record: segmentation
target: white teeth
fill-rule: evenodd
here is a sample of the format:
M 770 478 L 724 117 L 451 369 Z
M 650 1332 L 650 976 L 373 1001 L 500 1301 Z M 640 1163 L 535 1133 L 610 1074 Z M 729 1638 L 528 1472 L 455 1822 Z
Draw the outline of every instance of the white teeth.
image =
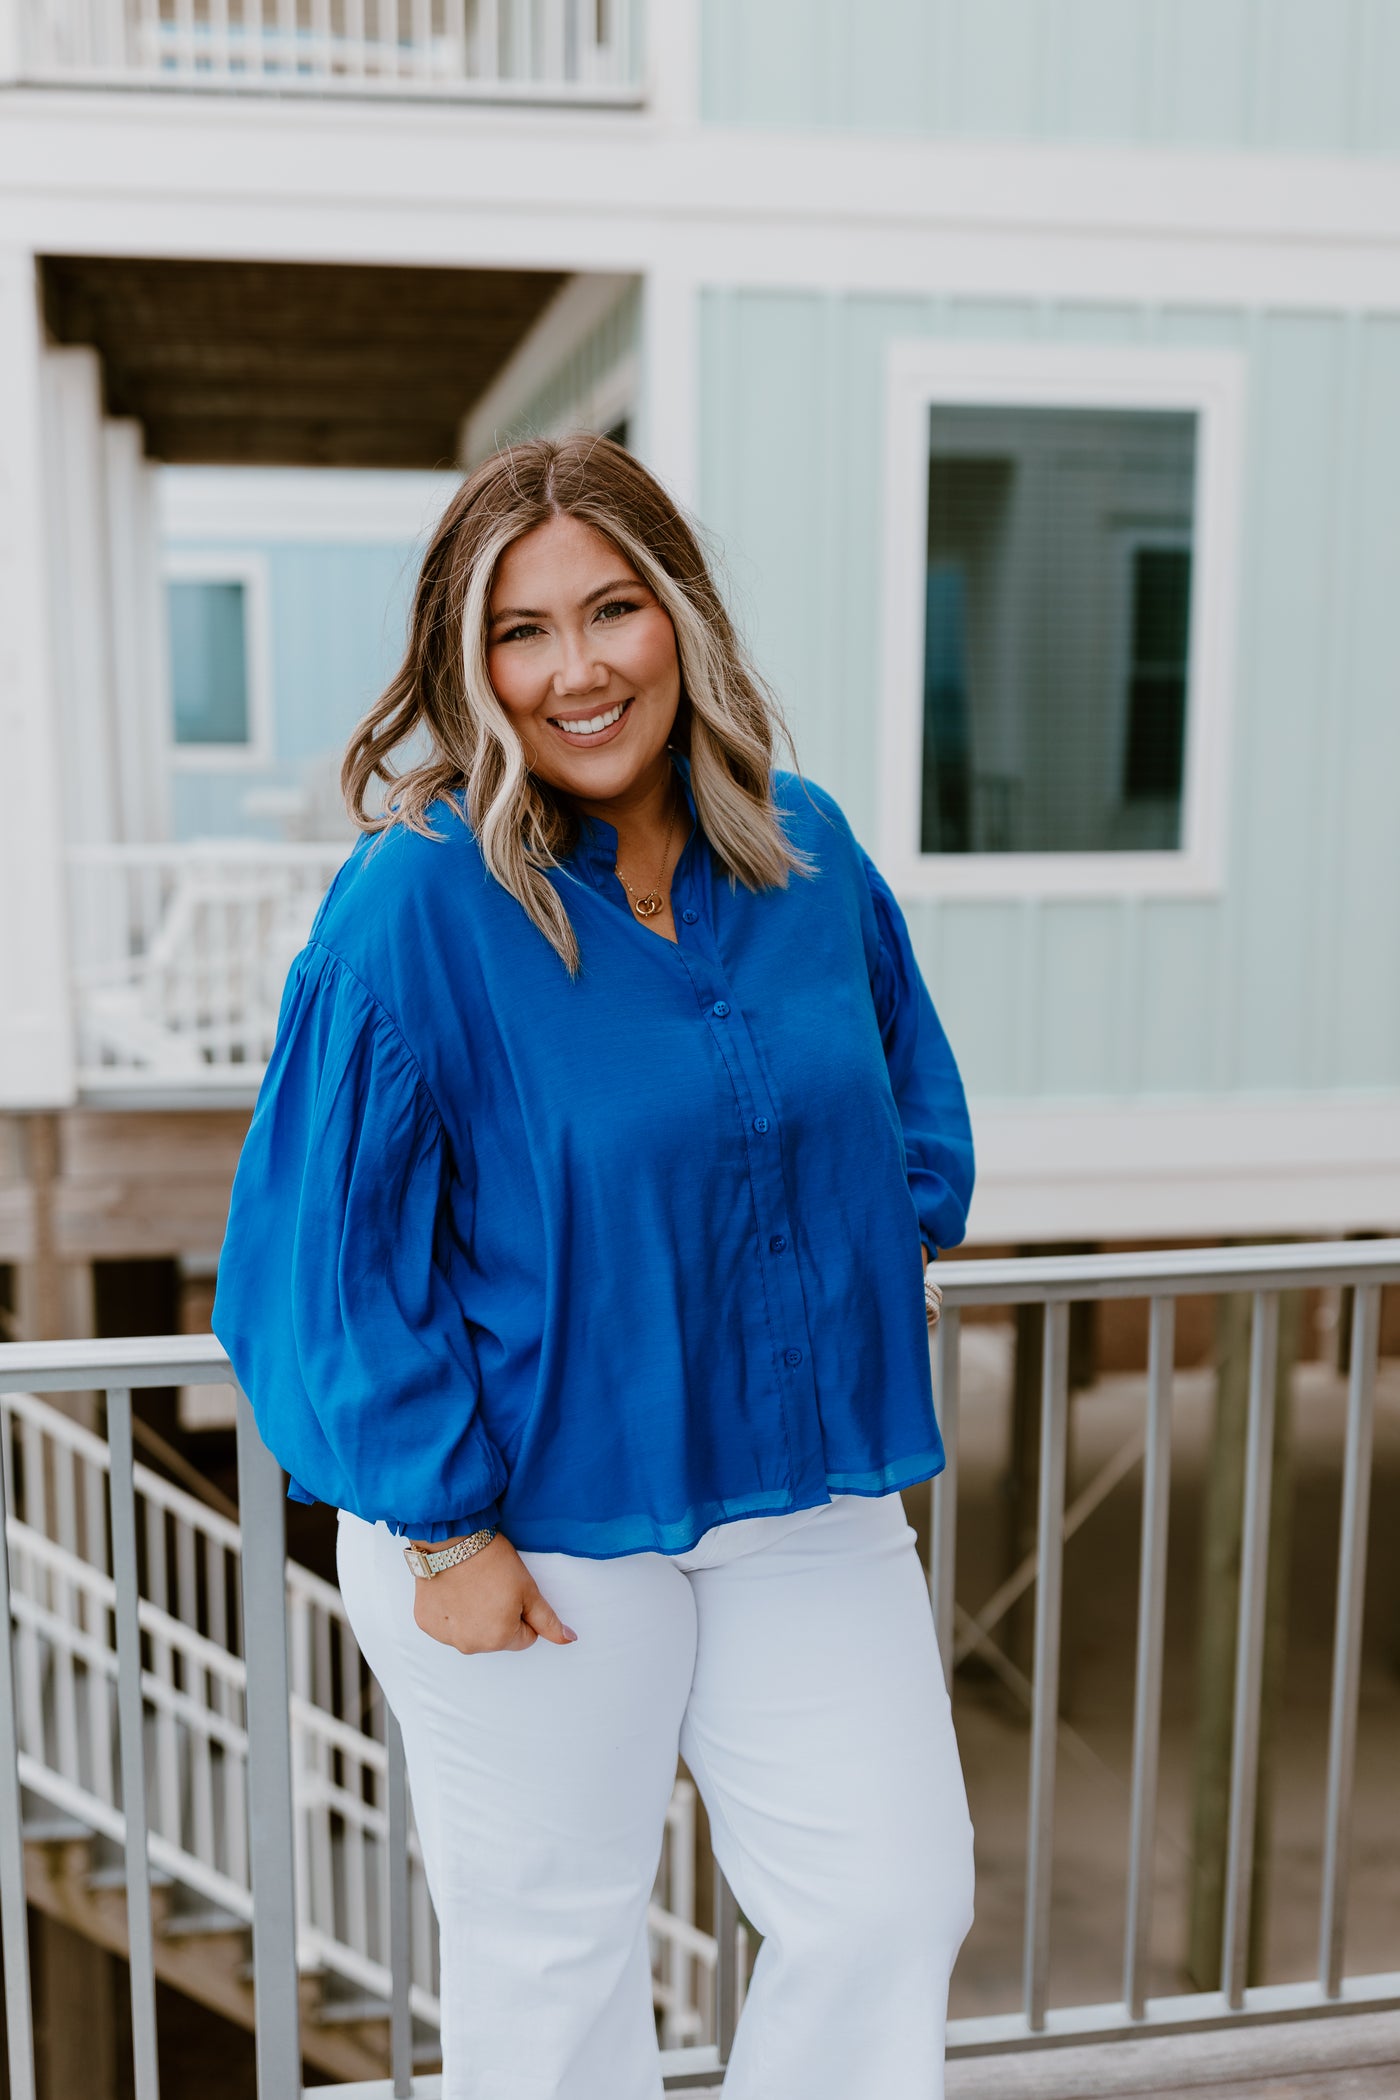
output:
M 579 737 L 597 734 L 614 723 L 623 713 L 626 703 L 620 703 L 608 713 L 583 721 L 555 721 L 555 725 L 567 734 Z

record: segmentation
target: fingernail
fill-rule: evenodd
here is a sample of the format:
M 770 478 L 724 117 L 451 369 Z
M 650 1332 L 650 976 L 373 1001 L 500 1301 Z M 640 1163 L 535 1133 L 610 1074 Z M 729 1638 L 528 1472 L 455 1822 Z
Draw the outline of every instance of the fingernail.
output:
M 567 1640 L 571 1642 L 577 1640 L 578 1636 L 574 1629 L 565 1625 L 564 1630 Z

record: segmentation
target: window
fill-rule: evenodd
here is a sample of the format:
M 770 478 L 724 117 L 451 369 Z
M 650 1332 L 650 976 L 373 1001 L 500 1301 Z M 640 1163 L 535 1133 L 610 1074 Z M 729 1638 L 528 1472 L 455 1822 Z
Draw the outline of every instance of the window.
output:
M 920 830 L 923 851 L 960 853 L 1098 851 L 1179 844 L 1195 422 L 1192 416 L 1065 410 L 933 406 L 929 413 L 928 572 L 924 645 L 923 787 Z M 1136 521 L 1181 535 L 1186 556 L 1143 545 L 1124 563 L 1121 534 Z M 1138 793 L 1127 799 L 1112 760 L 1122 744 L 1124 639 L 1132 659 L 1127 773 Z M 1135 809 L 1156 783 L 1157 822 L 1144 828 Z
M 248 684 L 246 588 L 242 582 L 185 580 L 168 583 L 170 659 L 174 741 L 179 745 L 248 745 L 251 733 Z
M 252 556 L 229 557 L 181 553 L 167 563 L 166 582 L 171 744 L 176 763 L 183 767 L 265 764 L 268 756 L 267 686 L 264 609 L 265 579 L 260 561 Z
M 1231 585 L 1239 373 L 1229 357 L 991 345 L 978 353 L 937 343 L 898 345 L 892 353 L 886 603 L 888 660 L 882 742 L 882 848 L 908 890 L 994 893 L 1209 888 L 1217 881 L 1225 676 Z

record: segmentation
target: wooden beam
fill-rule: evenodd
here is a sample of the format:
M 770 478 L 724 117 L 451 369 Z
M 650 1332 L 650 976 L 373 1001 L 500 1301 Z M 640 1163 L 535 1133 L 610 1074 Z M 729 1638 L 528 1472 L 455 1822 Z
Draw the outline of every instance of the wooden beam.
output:
M 43 263 L 45 316 L 56 342 L 92 344 L 102 356 L 106 410 L 141 421 L 149 455 L 179 461 L 425 467 L 453 461 L 460 419 L 483 393 L 565 279 L 559 272 L 70 257 L 54 257 Z

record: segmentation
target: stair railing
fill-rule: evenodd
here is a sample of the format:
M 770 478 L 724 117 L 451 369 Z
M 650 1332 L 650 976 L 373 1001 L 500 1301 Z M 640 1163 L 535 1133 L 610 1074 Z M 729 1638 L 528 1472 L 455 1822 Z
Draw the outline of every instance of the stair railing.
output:
M 118 1626 L 123 1575 L 133 1589 L 139 1657 L 143 1856 L 222 1927 L 251 1924 L 256 1873 L 247 1802 L 256 1798 L 264 1828 L 268 1803 L 250 1775 L 248 1666 L 245 1657 L 245 1531 L 132 1455 L 130 1489 L 131 1568 L 120 1570 L 110 1442 L 33 1391 L 0 1395 L 13 1666 L 15 1773 L 24 1793 L 119 1845 L 128 1841 L 120 1716 L 124 1667 Z M 277 1544 L 288 1671 L 279 1724 L 289 1766 L 297 1970 L 333 1978 L 342 2006 L 375 2018 L 390 2001 L 405 2033 L 438 2027 L 436 1923 L 405 1791 L 401 1856 L 394 1862 L 392 1794 L 403 1763 L 396 1730 L 360 1653 L 337 1589 L 283 1555 Z M 708 2033 L 713 2019 L 716 1942 L 694 1926 L 694 1792 L 678 1781 L 650 1916 L 663 2030 L 674 2047 Z M 124 1414 L 131 1385 L 227 1381 L 216 1343 L 172 1342 L 74 1345 L 101 1362 L 41 1382 L 70 1392 L 113 1373 L 113 1351 L 161 1350 L 159 1362 L 118 1366 L 128 1385 L 108 1394 Z M 395 1872 L 404 1881 L 405 1949 L 395 1976 L 392 1956 Z M 196 1366 L 166 1363 L 175 1349 L 211 1357 Z M 281 1482 L 276 1467 L 275 1522 L 281 1540 Z M 38 1345 L 49 1357 L 73 1355 L 64 1345 Z

